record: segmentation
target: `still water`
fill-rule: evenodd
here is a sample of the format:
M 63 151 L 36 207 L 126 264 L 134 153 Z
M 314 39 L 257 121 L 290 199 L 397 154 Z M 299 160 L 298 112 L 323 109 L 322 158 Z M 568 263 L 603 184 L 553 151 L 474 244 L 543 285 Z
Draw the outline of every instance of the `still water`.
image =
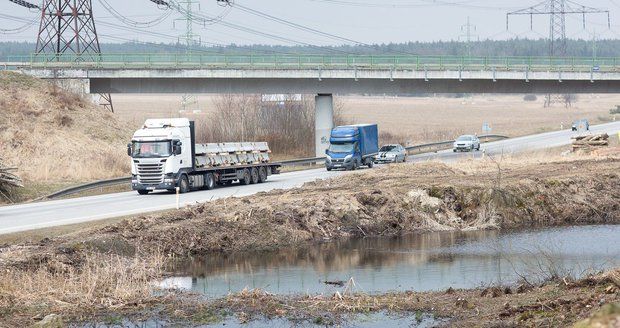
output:
M 326 323 L 317 323 L 306 321 L 296 321 L 285 318 L 257 318 L 248 322 L 241 322 L 234 316 L 227 316 L 216 322 L 210 324 L 198 325 L 195 327 L 255 328 L 287 328 L 291 327 L 302 328 L 312 328 L 330 326 L 346 328 L 378 328 L 391 327 L 395 328 L 404 327 L 426 328 L 439 326 L 449 320 L 437 318 L 427 314 L 415 315 L 393 315 L 381 312 L 377 313 L 363 314 L 352 315 L 342 322 Z M 173 326 L 183 327 L 183 323 L 170 322 L 162 319 L 151 319 L 144 321 L 134 321 L 125 319 L 116 325 L 101 323 L 96 323 L 79 326 L 79 328 L 108 328 L 115 327 L 138 328 L 161 328 Z
M 520 276 L 526 276 L 529 282 L 543 279 L 553 272 L 577 277 L 591 271 L 620 266 L 620 225 L 600 225 L 558 228 L 504 233 L 493 231 L 425 233 L 393 238 L 370 238 L 322 244 L 302 249 L 289 249 L 266 253 L 248 253 L 232 255 L 211 255 L 178 263 L 174 269 L 174 275 L 160 283 L 164 287 L 172 287 L 200 292 L 209 297 L 218 297 L 247 288 L 260 288 L 276 294 L 321 293 L 332 293 L 345 287 L 324 283 L 346 281 L 353 277 L 355 291 L 371 293 L 412 290 L 417 291 L 441 290 L 449 287 L 458 288 L 470 288 L 493 284 L 509 284 L 517 282 Z

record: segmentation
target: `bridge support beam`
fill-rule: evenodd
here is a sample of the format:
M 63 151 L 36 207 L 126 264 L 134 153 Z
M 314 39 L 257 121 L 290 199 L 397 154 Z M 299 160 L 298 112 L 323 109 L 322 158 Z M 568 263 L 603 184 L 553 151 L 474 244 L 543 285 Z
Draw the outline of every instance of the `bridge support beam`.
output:
M 330 133 L 334 125 L 333 120 L 334 113 L 333 110 L 333 98 L 332 94 L 318 94 L 315 98 L 315 143 L 316 157 L 320 157 L 325 156 L 325 151 L 329 146 L 329 141 Z

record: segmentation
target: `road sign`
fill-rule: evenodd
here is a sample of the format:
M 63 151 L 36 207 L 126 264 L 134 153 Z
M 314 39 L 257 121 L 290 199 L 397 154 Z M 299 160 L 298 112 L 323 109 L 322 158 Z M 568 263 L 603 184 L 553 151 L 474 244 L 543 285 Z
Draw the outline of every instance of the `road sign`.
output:
M 487 134 L 491 132 L 492 130 L 492 129 L 489 124 L 488 122 L 484 122 L 482 126 L 482 131 Z

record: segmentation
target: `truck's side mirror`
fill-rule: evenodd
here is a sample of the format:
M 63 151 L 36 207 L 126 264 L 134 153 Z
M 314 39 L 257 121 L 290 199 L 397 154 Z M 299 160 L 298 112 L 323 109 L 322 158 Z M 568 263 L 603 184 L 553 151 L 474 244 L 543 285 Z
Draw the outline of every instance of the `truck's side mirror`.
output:
M 131 157 L 132 155 L 132 145 L 133 144 L 129 143 L 127 145 L 127 155 Z
M 327 148 L 325 151 L 326 156 L 327 155 L 329 154 L 329 150 Z

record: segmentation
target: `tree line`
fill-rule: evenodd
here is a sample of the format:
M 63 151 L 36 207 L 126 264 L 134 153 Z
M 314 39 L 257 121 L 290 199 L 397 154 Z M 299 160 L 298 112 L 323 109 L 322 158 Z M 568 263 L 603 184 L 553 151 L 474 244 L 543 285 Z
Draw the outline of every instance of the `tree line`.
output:
M 347 53 L 365 55 L 404 55 L 408 54 L 425 55 L 465 56 L 469 53 L 474 56 L 548 56 L 549 48 L 547 39 L 524 39 L 516 38 L 514 39 L 497 41 L 493 40 L 472 41 L 469 45 L 469 50 L 466 42 L 454 41 L 390 43 L 369 45 L 344 45 L 324 47 L 269 45 L 260 44 L 245 46 L 232 44 L 225 46 L 196 46 L 192 48 L 193 52 L 204 52 L 220 54 L 339 54 Z M 595 55 L 599 57 L 613 57 L 620 56 L 620 39 L 598 40 L 595 44 L 592 40 L 572 39 L 567 41 L 567 56 L 578 57 L 591 57 Z M 128 43 L 101 43 L 102 52 L 109 53 L 186 53 L 186 48 L 183 44 L 126 42 Z M 0 59 L 5 60 L 10 56 L 31 54 L 35 48 L 35 44 L 31 42 L 0 42 Z

